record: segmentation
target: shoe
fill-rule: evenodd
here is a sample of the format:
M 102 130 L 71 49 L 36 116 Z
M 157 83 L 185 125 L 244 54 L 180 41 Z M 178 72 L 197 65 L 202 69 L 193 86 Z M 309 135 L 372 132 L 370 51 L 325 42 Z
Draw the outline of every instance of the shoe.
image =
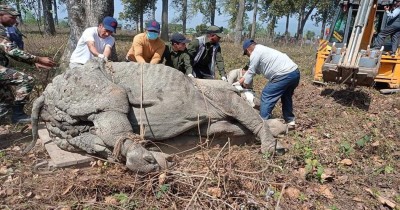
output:
M 24 105 L 22 104 L 17 104 L 12 107 L 12 111 L 13 111 L 11 119 L 13 124 L 24 123 L 31 123 L 31 117 L 25 113 L 23 109 Z
M 293 121 L 287 123 L 288 127 L 288 130 L 294 130 L 296 126 L 294 119 Z

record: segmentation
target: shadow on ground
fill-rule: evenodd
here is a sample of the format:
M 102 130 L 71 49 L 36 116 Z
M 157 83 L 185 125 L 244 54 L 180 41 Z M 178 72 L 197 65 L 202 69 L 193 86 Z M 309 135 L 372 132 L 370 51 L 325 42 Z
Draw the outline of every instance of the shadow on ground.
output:
M 342 90 L 326 89 L 321 92 L 321 96 L 324 96 L 331 97 L 338 103 L 344 106 L 351 107 L 356 107 L 361 110 L 368 111 L 370 106 L 371 98 L 369 94 L 361 90 Z

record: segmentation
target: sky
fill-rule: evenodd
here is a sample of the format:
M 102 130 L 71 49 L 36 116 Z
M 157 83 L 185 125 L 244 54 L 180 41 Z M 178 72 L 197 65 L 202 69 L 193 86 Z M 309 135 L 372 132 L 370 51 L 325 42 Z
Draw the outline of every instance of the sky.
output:
M 187 21 L 187 28 L 194 28 L 198 25 L 202 23 L 203 18 L 204 17 L 200 14 L 192 18 Z M 228 27 L 228 22 L 230 17 L 223 15 L 217 15 L 215 21 L 215 25 L 219 26 Z M 320 32 L 320 27 L 315 26 L 311 20 L 308 20 L 304 28 L 304 33 L 309 30 L 315 32 L 317 36 Z M 118 19 L 119 13 L 123 11 L 123 6 L 120 0 L 115 0 L 114 4 L 115 6 L 114 17 Z M 281 18 L 283 19 L 278 20 L 277 28 L 275 30 L 276 33 L 280 33 L 282 34 L 285 30 L 286 18 Z M 289 31 L 293 36 L 296 32 L 297 28 L 297 21 L 295 18 L 291 18 L 289 22 Z M 161 6 L 162 0 L 157 0 L 156 20 L 161 22 L 162 4 Z M 61 5 L 58 11 L 60 20 L 61 19 L 67 16 L 65 5 Z M 174 16 L 175 10 L 171 5 L 169 8 L 169 23 L 175 18 Z M 252 17 L 252 13 L 248 13 L 249 17 Z M 265 24 L 264 25 L 265 28 Z

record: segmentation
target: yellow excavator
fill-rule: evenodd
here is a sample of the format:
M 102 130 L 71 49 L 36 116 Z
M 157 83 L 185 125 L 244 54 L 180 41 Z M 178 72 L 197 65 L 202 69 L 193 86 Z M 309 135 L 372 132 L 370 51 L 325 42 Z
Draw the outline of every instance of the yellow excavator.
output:
M 394 0 L 341 0 L 338 6 L 332 26 L 325 40 L 321 40 L 317 54 L 317 58 L 313 73 L 315 83 L 319 83 L 332 82 L 340 84 L 348 84 L 352 89 L 356 86 L 373 86 L 377 84 L 383 84 L 385 89 L 380 89 L 381 93 L 389 93 L 400 92 L 400 46 L 396 52 L 391 52 L 391 46 L 390 42 L 386 42 L 382 48 L 374 50 L 371 46 L 375 37 L 386 25 L 387 15 L 383 7 L 393 5 Z

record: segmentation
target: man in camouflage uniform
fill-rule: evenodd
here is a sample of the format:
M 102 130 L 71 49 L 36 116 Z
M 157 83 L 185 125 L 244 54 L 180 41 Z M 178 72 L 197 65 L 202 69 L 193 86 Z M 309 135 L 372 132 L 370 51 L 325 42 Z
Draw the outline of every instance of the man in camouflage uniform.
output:
M 190 56 L 187 51 L 186 47 L 186 43 L 187 43 L 191 42 L 185 38 L 185 36 L 179 33 L 174 33 L 171 37 L 170 42 L 166 44 L 165 51 L 164 49 L 163 59 L 165 59 L 165 65 L 176 69 L 189 76 L 189 77 L 193 77 L 192 73 L 193 71 L 191 63 Z
M 30 116 L 26 115 L 23 110 L 24 105 L 26 104 L 34 83 L 33 78 L 19 71 L 5 66 L 7 62 L 7 56 L 9 56 L 15 60 L 30 64 L 34 64 L 39 68 L 44 68 L 48 69 L 54 66 L 55 64 L 49 57 L 41 57 L 30 54 L 20 49 L 11 42 L 7 36 L 7 32 L 6 27 L 14 25 L 18 16 L 21 15 L 13 8 L 6 5 L 0 5 L 0 117 L 7 113 L 6 105 L 12 105 L 12 123 L 26 123 L 30 122 Z

